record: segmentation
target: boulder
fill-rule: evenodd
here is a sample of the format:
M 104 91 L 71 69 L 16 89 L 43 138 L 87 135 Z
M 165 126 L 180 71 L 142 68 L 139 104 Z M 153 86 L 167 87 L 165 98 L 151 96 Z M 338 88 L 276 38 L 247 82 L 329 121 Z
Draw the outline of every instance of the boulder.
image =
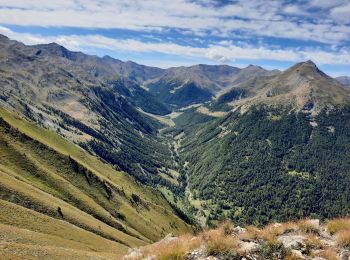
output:
M 300 259 L 306 259 L 303 255 L 301 251 L 297 250 L 291 250 L 292 255 L 297 258 Z
M 311 225 L 314 229 L 319 229 L 320 227 L 320 220 L 318 219 L 310 219 L 306 221 L 308 222 L 307 223 Z
M 244 241 L 240 242 L 240 251 L 243 252 L 248 253 L 252 253 L 257 252 L 260 248 L 261 247 L 258 243 L 252 242 L 242 242 Z
M 141 257 L 142 256 L 141 249 L 139 248 L 130 248 L 128 251 L 127 255 L 124 256 L 124 259 L 136 259 Z
M 246 229 L 239 226 L 237 226 L 233 228 L 233 232 L 237 234 L 238 234 L 242 233 L 246 231 Z
M 350 258 L 350 251 L 348 250 L 343 250 L 339 253 L 338 258 L 341 260 L 349 260 Z
M 285 247 L 289 249 L 301 250 L 305 248 L 306 248 L 305 239 L 307 239 L 303 236 L 299 235 L 283 235 L 279 237 L 276 239 L 284 245 L 284 247 Z

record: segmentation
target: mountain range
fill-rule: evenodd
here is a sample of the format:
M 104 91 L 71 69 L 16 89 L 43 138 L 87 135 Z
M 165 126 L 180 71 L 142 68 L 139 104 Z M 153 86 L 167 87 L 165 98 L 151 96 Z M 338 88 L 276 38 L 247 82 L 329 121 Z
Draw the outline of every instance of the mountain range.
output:
M 350 86 L 350 77 L 346 76 L 339 76 L 341 77 L 336 77 L 335 79 L 345 86 Z
M 199 65 L 164 69 L 125 62 L 107 56 L 99 57 L 71 51 L 55 43 L 28 46 L 0 35 L 0 169 L 1 179 L 0 201 L 3 209 L 0 214 L 0 230 L 6 234 L 4 240 L 14 248 L 23 248 L 33 254 L 42 250 L 53 256 L 59 247 L 65 248 L 67 257 L 77 254 L 83 259 L 97 253 L 106 257 L 125 254 L 129 247 L 141 246 L 156 241 L 168 233 L 181 234 L 228 219 L 240 224 L 265 224 L 272 221 L 284 221 L 306 217 L 331 218 L 350 214 L 350 170 L 350 91 L 348 77 L 332 78 L 324 73 L 311 61 L 301 62 L 284 71 L 265 69 L 254 64 L 242 69 L 226 65 Z M 26 227 L 32 232 L 30 237 L 26 232 Z M 13 242 L 15 232 L 19 238 Z M 50 223 L 42 227 L 41 222 Z

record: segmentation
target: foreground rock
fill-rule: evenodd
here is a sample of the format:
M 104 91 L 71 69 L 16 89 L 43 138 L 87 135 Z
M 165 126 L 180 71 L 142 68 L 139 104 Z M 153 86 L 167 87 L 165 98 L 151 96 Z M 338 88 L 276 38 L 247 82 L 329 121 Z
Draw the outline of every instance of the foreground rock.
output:
M 125 257 L 125 259 L 155 259 L 200 260 L 217 260 L 240 259 L 245 260 L 286 259 L 292 260 L 301 259 L 330 260 L 337 259 L 350 260 L 350 218 L 334 220 L 320 225 L 319 219 L 303 220 L 296 222 L 271 224 L 261 229 L 250 227 L 243 228 L 238 226 L 235 227 L 229 224 L 225 224 L 217 229 L 206 231 L 196 236 L 192 236 L 174 237 L 169 235 L 162 240 L 154 244 L 141 248 L 135 249 L 131 249 Z

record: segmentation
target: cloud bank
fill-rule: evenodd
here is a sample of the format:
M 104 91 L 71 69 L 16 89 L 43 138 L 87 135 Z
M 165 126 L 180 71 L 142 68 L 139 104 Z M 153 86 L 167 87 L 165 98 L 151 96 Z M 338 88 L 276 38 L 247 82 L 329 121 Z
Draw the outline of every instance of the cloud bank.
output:
M 27 33 L 21 33 L 15 32 L 5 27 L 0 26 L 0 33 L 6 35 L 12 39 L 20 41 L 30 45 L 54 42 L 64 46 L 69 49 L 79 51 L 88 48 L 93 48 L 143 53 L 158 53 L 199 58 L 204 58 L 215 61 L 222 62 L 231 62 L 237 59 L 257 60 L 262 59 L 269 60 L 298 62 L 298 61 L 311 59 L 320 64 L 350 64 L 350 52 L 346 49 L 335 52 L 328 52 L 320 50 L 280 49 L 279 48 L 273 49 L 261 46 L 259 47 L 248 45 L 242 46 L 236 45 L 232 42 L 222 42 L 206 47 L 196 47 L 176 44 L 169 42 L 147 42 L 131 39 L 116 39 L 98 35 L 68 35 L 46 36 L 38 35 Z
M 209 0 L 63 0 L 43 1 L 39 0 L 0 0 L 0 33 L 27 44 L 56 42 L 72 50 L 89 52 L 93 48 L 100 52 L 134 54 L 144 55 L 165 64 L 164 56 L 176 56 L 176 61 L 197 60 L 202 62 L 225 63 L 253 61 L 297 62 L 310 59 L 319 64 L 331 65 L 335 68 L 342 66 L 343 71 L 348 70 L 350 62 L 350 2 L 346 0 L 310 0 L 294 1 L 286 0 L 276 1 L 258 0 L 254 1 L 240 0 L 229 1 Z M 118 34 L 122 29 L 124 34 Z
M 220 36 L 227 36 L 234 32 L 238 32 L 243 35 L 250 36 L 281 37 L 281 38 L 311 40 L 326 43 L 340 44 L 350 38 L 350 3 L 346 1 L 329 0 L 311 1 L 294 1 L 300 4 L 289 4 L 284 1 L 247 1 L 243 0 L 235 1 L 230 1 L 226 4 L 218 5 L 221 1 L 201 0 L 203 1 L 169 0 L 78 0 L 74 1 L 64 0 L 52 0 L 48 1 L 34 0 L 29 1 L 25 0 L 0 0 L 0 23 L 27 26 L 44 26 L 94 28 L 118 28 L 147 31 L 174 28 L 195 34 L 210 34 Z

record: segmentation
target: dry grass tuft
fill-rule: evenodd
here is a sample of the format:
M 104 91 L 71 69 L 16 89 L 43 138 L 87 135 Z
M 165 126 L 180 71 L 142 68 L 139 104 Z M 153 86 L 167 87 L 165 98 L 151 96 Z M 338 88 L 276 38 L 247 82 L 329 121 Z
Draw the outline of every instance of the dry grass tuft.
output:
M 322 249 L 324 247 L 324 243 L 322 242 L 320 238 L 314 235 L 311 235 L 307 236 L 307 237 L 305 241 L 306 247 L 309 249 Z
M 319 253 L 318 256 L 325 258 L 327 260 L 337 260 L 337 254 L 335 250 L 331 248 L 329 248 Z
M 180 260 L 185 259 L 188 252 L 196 248 L 200 247 L 201 243 L 201 237 L 194 237 L 188 234 L 179 237 L 179 238 L 169 241 L 165 242 L 163 241 L 147 246 L 142 249 L 142 257 L 139 259 L 143 259 L 148 256 L 152 256 L 156 259 L 163 260 Z
M 266 226 L 261 232 L 260 237 L 265 240 L 271 241 L 276 240 L 277 237 L 286 233 L 288 233 L 296 230 L 297 229 L 297 225 L 296 224 L 291 222 L 286 222 L 288 223 L 280 224 L 271 224 Z
M 285 260 L 300 260 L 305 258 L 302 258 L 299 256 L 293 253 L 289 253 L 285 258 Z
M 261 237 L 261 230 L 257 228 L 254 226 L 247 226 L 246 229 L 246 231 L 238 235 L 239 239 L 244 240 L 252 241 L 257 240 Z
M 202 235 L 203 239 L 203 241 L 205 241 L 207 253 L 209 255 L 222 255 L 230 253 L 236 251 L 236 249 L 238 249 L 239 244 L 237 238 L 236 238 L 229 234 L 225 234 L 225 230 L 222 226 L 221 228 L 214 230 L 209 231 Z
M 339 231 L 346 231 L 350 232 L 350 218 L 337 218 L 339 219 L 334 219 L 328 222 L 327 226 L 327 230 L 330 234 L 334 234 L 338 232 Z
M 254 252 L 263 259 L 281 259 L 294 260 L 303 259 L 311 257 L 319 257 L 329 260 L 337 259 L 337 250 L 341 247 L 350 247 L 350 218 L 342 218 L 329 221 L 327 225 L 328 230 L 335 235 L 331 238 L 322 236 L 322 231 L 325 225 L 320 225 L 318 220 L 305 219 L 294 222 L 278 223 L 268 225 L 261 229 L 251 226 L 246 227 L 247 230 L 237 235 L 235 231 L 235 226 L 229 222 L 224 223 L 216 229 L 204 231 L 196 236 L 187 235 L 174 239 L 166 240 L 144 247 L 141 260 L 151 255 L 154 259 L 166 260 L 164 259 L 177 260 L 182 260 L 187 259 L 189 253 L 195 250 L 202 256 L 206 255 L 209 256 L 223 257 L 225 259 L 240 259 L 245 256 L 247 252 L 241 250 L 245 246 L 244 241 L 253 241 L 259 244 L 259 248 Z M 283 235 L 303 235 L 306 247 L 300 252 L 295 251 L 291 248 L 287 248 L 278 238 Z M 339 246 L 332 246 L 335 239 Z
M 335 236 L 336 240 L 338 243 L 339 244 L 345 247 L 350 247 L 350 230 L 340 230 L 342 231 L 338 231 Z
M 299 230 L 305 233 L 318 234 L 320 230 L 319 231 L 319 227 L 314 224 L 311 220 L 307 219 L 303 220 L 299 220 L 296 224 L 298 226 Z

